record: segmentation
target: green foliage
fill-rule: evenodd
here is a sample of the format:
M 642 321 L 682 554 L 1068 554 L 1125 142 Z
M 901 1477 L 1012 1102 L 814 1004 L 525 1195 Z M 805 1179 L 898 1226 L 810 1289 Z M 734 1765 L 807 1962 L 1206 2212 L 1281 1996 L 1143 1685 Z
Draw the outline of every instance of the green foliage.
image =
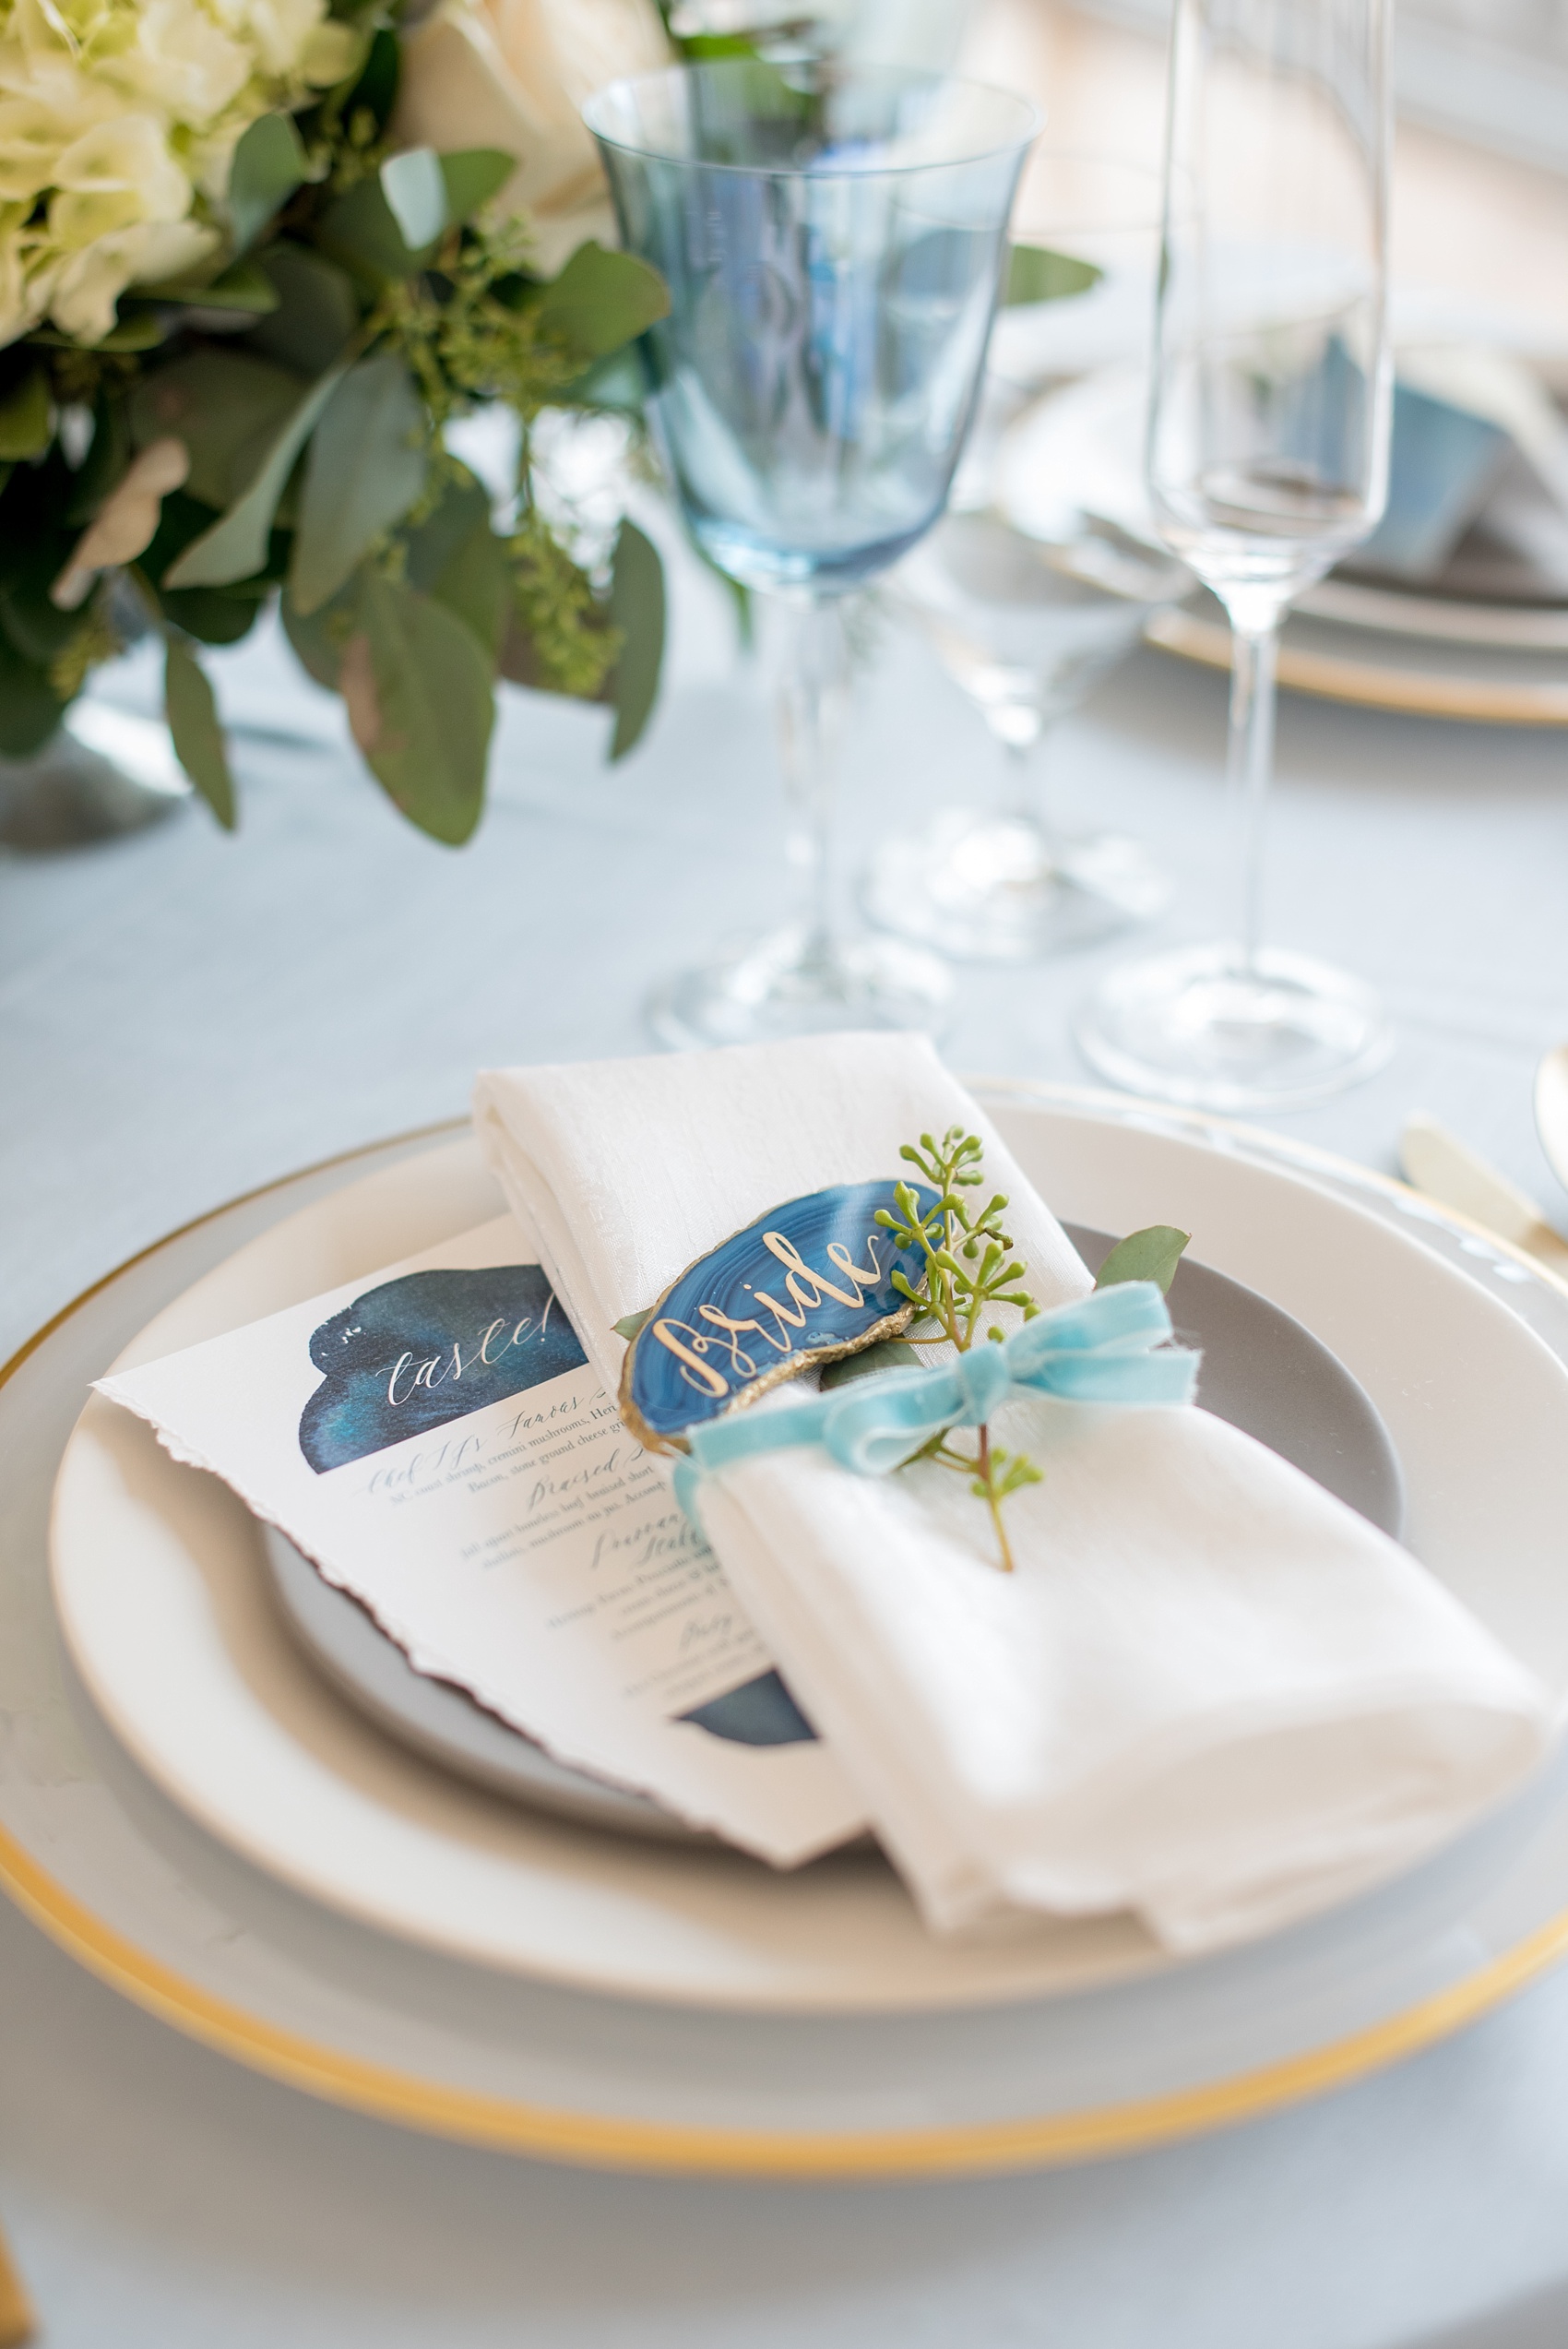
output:
M 191 782 L 226 830 L 234 830 L 237 820 L 235 795 L 228 764 L 223 733 L 211 686 L 196 658 L 174 635 L 166 640 L 165 712 L 176 755 Z
M 370 571 L 362 585 L 355 633 L 348 641 L 339 676 L 356 740 L 368 763 L 396 805 L 433 837 L 453 846 L 468 841 L 477 824 L 482 803 L 488 745 L 493 719 L 491 666 L 483 647 L 469 627 L 436 600 Z
M 190 495 L 220 511 L 242 494 L 259 469 L 281 427 L 298 408 L 304 387 L 298 375 L 239 350 L 201 347 L 144 374 L 124 406 L 131 439 L 138 449 L 169 434 L 181 438 L 192 459 L 185 488 Z
M 530 429 L 546 407 L 638 416 L 644 390 L 635 340 L 668 306 L 662 280 L 635 258 L 587 244 L 551 279 L 538 269 L 525 222 L 495 217 L 493 201 L 517 167 L 502 149 L 393 151 L 388 137 L 402 54 L 382 0 L 333 0 L 333 15 L 364 28 L 361 61 L 334 90 L 251 125 L 236 146 L 227 197 L 214 216 L 230 230 L 224 247 L 184 277 L 126 292 L 111 336 L 90 350 L 43 328 L 0 352 L 0 749 L 21 751 L 45 739 L 92 664 L 116 650 L 106 595 L 61 614 L 49 591 L 138 451 L 172 435 L 190 455 L 185 485 L 164 495 L 154 537 L 128 572 L 166 636 L 169 709 L 182 759 L 222 823 L 234 814 L 218 715 L 194 648 L 238 642 L 279 593 L 288 638 L 309 674 L 343 694 L 364 759 L 409 818 L 445 842 L 467 839 L 479 817 L 498 677 L 611 704 L 612 757 L 639 740 L 655 705 L 664 635 L 663 583 L 656 549 L 629 521 L 605 556 L 534 495 Z M 445 427 L 496 400 L 512 408 L 522 429 L 516 496 L 501 510 L 445 447 Z M 91 441 L 67 463 L 57 435 L 63 411 L 91 412 Z
M 902 1340 L 885 1340 L 826 1365 L 819 1375 L 822 1389 L 828 1390 L 886 1369 L 920 1366 L 920 1357 L 913 1346 Z
M 653 1307 L 648 1307 L 624 1317 L 612 1325 L 615 1331 L 630 1343 L 652 1317 Z
M 502 654 L 502 673 L 516 682 L 589 699 L 600 697 L 621 650 L 621 638 L 606 620 L 588 577 L 534 507 L 506 543 L 511 565 L 514 626 Z
M 976 1208 L 961 1195 L 983 1185 L 983 1146 L 978 1138 L 955 1126 L 939 1141 L 929 1132 L 899 1151 L 938 1195 L 934 1206 L 923 1211 L 916 1189 L 901 1181 L 895 1191 L 897 1213 L 878 1210 L 875 1221 L 891 1231 L 901 1252 L 918 1245 L 925 1259 L 924 1289 L 917 1289 L 900 1270 L 893 1272 L 893 1286 L 916 1308 L 911 1332 L 934 1323 L 931 1335 L 910 1334 L 911 1347 L 949 1342 L 960 1353 L 968 1351 L 980 1333 L 980 1322 L 991 1308 L 1009 1306 L 1032 1319 L 1039 1309 L 1022 1284 L 1025 1270 L 1001 1222 L 1009 1201 L 994 1193 L 983 1208 Z M 948 1444 L 949 1430 L 942 1430 L 914 1455 L 967 1475 L 971 1492 L 990 1508 L 1004 1570 L 1012 1571 L 1014 1563 L 1002 1516 L 1003 1502 L 1023 1487 L 1042 1480 L 1042 1472 L 1022 1453 L 1010 1454 L 991 1443 L 989 1425 L 980 1425 L 974 1456 Z M 993 1324 L 983 1332 L 987 1341 L 1002 1341 L 1004 1332 Z
M 1003 299 L 1004 306 L 1018 306 L 1064 298 L 1085 292 L 1099 282 L 1104 271 L 1097 266 L 1043 247 L 1015 244 L 1011 249 Z
M 542 290 L 532 307 L 537 330 L 551 343 L 574 357 L 581 366 L 604 359 L 669 313 L 670 297 L 661 277 L 639 258 L 588 242 L 578 247 L 555 280 Z
M 48 446 L 53 428 L 49 384 L 44 368 L 33 364 L 0 395 L 0 459 L 24 459 L 42 452 Z
M 341 363 L 318 380 L 271 442 L 265 458 L 244 491 L 213 526 L 185 550 L 165 576 L 171 587 L 221 586 L 259 573 L 266 561 L 273 519 L 291 468 L 347 369 Z
M 427 469 L 423 410 L 406 364 L 397 353 L 384 350 L 358 363 L 340 379 L 310 438 L 289 579 L 291 597 L 301 613 L 311 614 L 339 590 L 366 555 L 413 507 L 423 490 Z
M 621 646 L 600 690 L 617 712 L 609 756 L 613 762 L 626 755 L 641 738 L 652 711 L 659 686 L 665 634 L 665 596 L 662 568 L 656 548 L 629 519 L 620 526 L 613 555 L 608 616 Z
M 283 113 L 263 115 L 247 128 L 236 146 L 230 176 L 229 201 L 234 254 L 244 256 L 307 176 L 308 160 L 292 119 Z
M 1095 1282 L 1097 1290 L 1134 1281 L 1150 1281 L 1167 1294 L 1191 1235 L 1174 1227 L 1156 1226 L 1143 1228 L 1121 1241 L 1104 1259 Z

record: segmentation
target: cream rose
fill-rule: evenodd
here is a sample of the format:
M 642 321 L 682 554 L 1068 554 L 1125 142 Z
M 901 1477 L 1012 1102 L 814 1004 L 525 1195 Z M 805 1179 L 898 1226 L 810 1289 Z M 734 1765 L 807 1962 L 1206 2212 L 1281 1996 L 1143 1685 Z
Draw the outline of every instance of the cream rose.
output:
M 517 156 L 518 167 L 497 199 L 503 208 L 530 216 L 539 266 L 552 274 L 586 238 L 613 239 L 613 221 L 593 141 L 578 111 L 592 91 L 613 78 L 666 66 L 671 54 L 652 0 L 445 0 L 406 42 L 399 100 L 391 127 L 396 143 L 446 150 L 487 145 Z

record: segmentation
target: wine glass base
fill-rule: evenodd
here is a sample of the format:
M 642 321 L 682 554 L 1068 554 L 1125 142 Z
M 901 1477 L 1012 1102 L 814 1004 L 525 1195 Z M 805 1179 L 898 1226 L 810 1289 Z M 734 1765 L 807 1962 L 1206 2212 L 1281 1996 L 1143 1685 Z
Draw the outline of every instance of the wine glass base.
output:
M 659 1043 L 674 1049 L 756 1043 L 864 1029 L 912 1029 L 940 1035 L 947 1022 L 953 992 L 952 973 L 937 957 L 891 939 L 869 939 L 826 949 L 797 929 L 769 935 L 711 964 L 674 974 L 657 987 L 645 1005 L 647 1023 Z
M 1265 950 L 1245 972 L 1235 948 L 1212 946 L 1175 951 L 1114 971 L 1088 998 L 1075 1021 L 1077 1044 L 1097 1072 L 1132 1091 L 1189 1105 L 1241 1113 L 1288 1109 L 1321 1101 L 1374 1073 L 1393 1051 L 1393 1035 L 1376 996 L 1360 982 L 1308 957 Z
M 947 812 L 913 838 L 885 845 L 873 860 L 861 896 L 867 914 L 882 927 L 965 960 L 1018 963 L 1082 946 L 1158 913 L 1170 900 L 1172 886 L 1137 841 L 1110 833 L 1058 841 L 1027 815 L 990 816 L 963 810 Z

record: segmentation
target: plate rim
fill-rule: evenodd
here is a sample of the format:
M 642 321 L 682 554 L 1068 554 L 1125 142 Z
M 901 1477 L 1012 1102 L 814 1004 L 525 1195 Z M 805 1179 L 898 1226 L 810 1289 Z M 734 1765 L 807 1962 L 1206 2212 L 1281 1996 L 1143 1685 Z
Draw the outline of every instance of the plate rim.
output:
M 1045 2116 L 873 2131 L 749 2130 L 591 2115 L 439 2085 L 398 2068 L 350 2057 L 206 1990 L 96 1915 L 0 1824 L 0 1888 L 52 1940 L 104 1983 L 184 2034 L 258 2072 L 352 2110 L 461 2141 L 597 2168 L 793 2180 L 870 2180 L 995 2174 L 1100 2158 L 1159 2145 L 1272 2112 L 1364 2077 L 1446 2037 L 1519 1991 L 1568 1953 L 1568 1907 L 1473 1973 L 1378 2022 L 1297 2055 L 1193 2088 Z M 385 1136 L 299 1167 L 234 1196 L 169 1231 L 94 1281 L 25 1340 L 0 1369 L 3 1390 L 53 1333 L 134 1268 L 236 1208 L 386 1150 L 461 1132 L 469 1121 L 460 1115 Z M 1021 1077 L 966 1079 L 980 1097 L 1001 1093 L 1071 1110 L 1143 1112 L 1202 1129 L 1219 1130 L 1274 1149 L 1276 1137 L 1241 1122 L 1098 1089 Z M 1292 1144 L 1295 1159 L 1399 1198 L 1420 1198 L 1411 1186 L 1312 1144 Z M 1568 1282 L 1473 1220 L 1443 1209 L 1441 1220 L 1476 1235 L 1565 1297 Z

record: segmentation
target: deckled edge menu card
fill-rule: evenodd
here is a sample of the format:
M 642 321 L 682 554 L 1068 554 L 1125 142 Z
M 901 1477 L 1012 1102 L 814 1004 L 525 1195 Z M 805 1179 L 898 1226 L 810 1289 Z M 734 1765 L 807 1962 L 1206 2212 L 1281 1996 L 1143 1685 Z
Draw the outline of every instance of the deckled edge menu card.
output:
M 173 1458 L 223 1478 L 255 1514 L 280 1528 L 334 1584 L 353 1593 L 421 1670 L 456 1683 L 563 1760 L 656 1796 L 681 1816 L 779 1866 L 794 1866 L 858 1832 L 864 1815 L 846 1778 L 793 1709 L 718 1561 L 689 1524 L 595 1376 L 525 1233 L 509 1214 L 371 1276 L 232 1332 L 100 1382 L 100 1391 L 148 1422 Z

